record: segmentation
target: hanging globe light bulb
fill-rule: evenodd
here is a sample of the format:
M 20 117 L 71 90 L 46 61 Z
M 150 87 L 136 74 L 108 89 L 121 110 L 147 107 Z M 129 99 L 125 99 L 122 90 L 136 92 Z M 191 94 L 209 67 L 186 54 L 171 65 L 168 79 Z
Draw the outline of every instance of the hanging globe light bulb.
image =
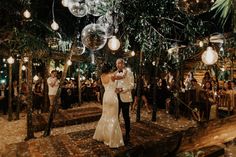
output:
M 26 70 L 26 66 L 24 65 L 22 65 L 22 71 L 25 71 Z
M 135 56 L 135 52 L 133 51 L 131 51 L 131 56 Z
M 27 17 L 27 19 L 31 17 L 31 13 L 26 9 L 23 14 L 26 19 Z
M 208 65 L 212 65 L 216 63 L 218 59 L 218 55 L 216 51 L 214 50 L 213 49 L 213 48 L 209 46 L 210 47 L 207 47 L 206 51 L 204 51 L 201 57 L 204 64 Z
M 13 64 L 14 63 L 14 59 L 11 55 L 7 60 L 7 61 L 9 64 Z
M 57 30 L 59 29 L 59 26 L 55 21 L 54 19 L 51 25 L 51 28 L 56 31 Z
M 67 62 L 68 67 L 69 66 L 72 65 L 72 61 L 69 59 Z
M 24 62 L 28 62 L 29 61 L 29 57 L 24 57 L 23 60 Z
M 33 79 L 35 82 L 39 80 L 39 78 L 36 74 L 33 78 Z
M 203 41 L 199 41 L 199 47 L 203 47 L 204 45 Z
M 110 38 L 108 42 L 108 47 L 112 50 L 114 51 L 119 49 L 120 45 L 120 41 L 115 37 L 117 36 L 112 36 L 111 40 Z

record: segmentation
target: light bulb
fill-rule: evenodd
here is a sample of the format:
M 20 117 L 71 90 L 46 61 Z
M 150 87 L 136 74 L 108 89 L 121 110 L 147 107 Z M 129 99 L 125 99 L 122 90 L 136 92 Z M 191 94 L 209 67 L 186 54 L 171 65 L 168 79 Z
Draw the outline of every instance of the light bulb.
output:
M 68 66 L 72 65 L 72 61 L 70 60 L 68 60 L 67 63 Z
M 24 57 L 23 60 L 24 62 L 28 62 L 29 61 L 29 57 Z
M 120 41 L 115 37 L 117 36 L 112 36 L 111 40 L 110 38 L 108 42 L 108 47 L 112 50 L 114 51 L 119 49 L 120 45 Z
M 26 19 L 27 17 L 27 19 L 31 17 L 31 13 L 26 9 L 23 14 Z
M 33 78 L 34 82 L 35 81 L 39 80 L 39 78 L 36 74 Z
M 22 67 L 22 71 L 25 71 L 26 70 L 26 66 L 24 64 Z
M 135 56 L 135 52 L 133 50 L 131 53 L 131 56 Z
M 200 41 L 199 43 L 199 47 L 203 47 L 204 45 L 203 41 Z
M 54 19 L 51 25 L 51 28 L 56 31 L 57 30 L 59 29 L 59 26 L 55 21 Z
M 13 64 L 14 63 L 14 59 L 11 55 L 7 60 L 7 61 L 9 64 Z
M 218 55 L 216 51 L 214 50 L 213 49 L 213 48 L 209 46 L 208 48 L 207 46 L 206 52 L 205 50 L 201 57 L 204 64 L 205 63 L 207 65 L 212 65 L 216 63 L 218 59 Z

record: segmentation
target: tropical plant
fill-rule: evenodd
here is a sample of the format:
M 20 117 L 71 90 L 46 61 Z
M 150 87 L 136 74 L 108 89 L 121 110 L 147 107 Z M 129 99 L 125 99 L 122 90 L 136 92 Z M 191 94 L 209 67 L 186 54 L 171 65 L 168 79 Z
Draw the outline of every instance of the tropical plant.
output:
M 233 0 L 216 0 L 211 9 L 211 10 L 215 10 L 215 14 L 214 17 L 218 16 L 219 15 L 220 19 L 219 17 L 219 21 L 222 27 L 224 27 L 230 15 L 233 11 Z

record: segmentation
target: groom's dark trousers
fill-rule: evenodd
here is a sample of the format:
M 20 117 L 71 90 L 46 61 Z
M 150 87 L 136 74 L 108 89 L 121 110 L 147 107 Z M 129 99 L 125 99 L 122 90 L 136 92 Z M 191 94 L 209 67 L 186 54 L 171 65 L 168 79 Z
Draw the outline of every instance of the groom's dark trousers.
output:
M 120 98 L 120 96 L 118 93 L 119 107 L 119 114 L 120 116 L 120 112 L 122 109 L 122 113 L 125 124 L 126 135 L 125 136 L 126 140 L 129 140 L 130 127 L 130 123 L 129 110 L 130 102 L 126 103 L 122 102 Z

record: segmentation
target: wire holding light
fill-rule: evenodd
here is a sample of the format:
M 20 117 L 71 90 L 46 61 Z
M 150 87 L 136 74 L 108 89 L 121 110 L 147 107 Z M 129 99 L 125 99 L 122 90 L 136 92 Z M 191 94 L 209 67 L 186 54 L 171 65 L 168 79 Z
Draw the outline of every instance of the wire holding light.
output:
M 51 28 L 55 31 L 57 31 L 59 28 L 59 26 L 55 20 L 54 9 L 55 0 L 53 0 L 52 7 L 52 11 L 53 21 L 51 25 Z

